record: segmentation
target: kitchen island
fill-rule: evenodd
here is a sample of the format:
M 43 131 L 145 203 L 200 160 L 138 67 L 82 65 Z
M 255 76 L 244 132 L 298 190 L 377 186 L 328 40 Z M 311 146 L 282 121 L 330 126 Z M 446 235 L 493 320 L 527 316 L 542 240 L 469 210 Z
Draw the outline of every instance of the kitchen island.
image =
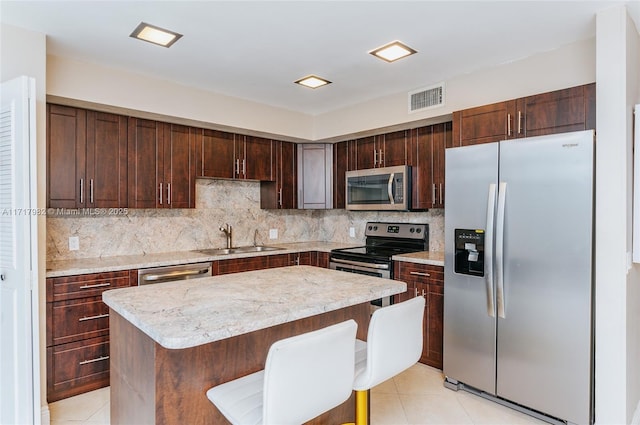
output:
M 226 423 L 225 419 L 207 399 L 205 393 L 208 388 L 262 369 L 271 343 L 280 339 L 317 329 L 352 318 L 358 323 L 357 338 L 366 339 L 370 310 L 369 301 L 406 291 L 406 283 L 308 266 L 287 267 L 113 290 L 103 293 L 103 299 L 110 308 L 111 424 L 213 424 Z M 353 397 L 342 405 L 310 423 L 340 423 L 353 421 L 354 403 Z

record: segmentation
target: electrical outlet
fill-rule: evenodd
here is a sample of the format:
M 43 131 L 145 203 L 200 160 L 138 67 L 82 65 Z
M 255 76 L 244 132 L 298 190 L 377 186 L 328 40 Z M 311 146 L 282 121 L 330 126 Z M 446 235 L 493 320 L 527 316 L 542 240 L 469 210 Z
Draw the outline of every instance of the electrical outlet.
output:
M 75 236 L 71 236 L 73 237 L 69 237 L 69 241 L 68 242 L 69 246 L 69 250 L 72 251 L 79 250 L 79 237 Z
M 276 229 L 270 229 L 269 232 L 269 239 L 278 239 L 278 230 Z
M 349 236 L 352 238 L 356 237 L 355 236 L 355 229 L 354 227 L 350 227 L 349 230 Z

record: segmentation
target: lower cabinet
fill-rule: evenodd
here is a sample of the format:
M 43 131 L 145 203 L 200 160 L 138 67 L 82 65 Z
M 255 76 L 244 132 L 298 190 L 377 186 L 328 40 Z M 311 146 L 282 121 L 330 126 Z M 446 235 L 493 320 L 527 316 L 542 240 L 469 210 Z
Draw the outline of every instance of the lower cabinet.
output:
M 397 261 L 394 264 L 394 275 L 396 280 L 407 282 L 407 292 L 395 296 L 395 302 L 400 302 L 416 296 L 424 296 L 426 300 L 424 318 L 423 350 L 420 362 L 439 369 L 443 368 L 443 324 L 444 302 L 444 267 Z
M 137 270 L 119 271 L 50 278 L 46 278 L 46 321 L 47 401 L 52 402 L 110 385 L 109 384 L 109 307 L 102 302 L 102 292 L 111 289 L 137 285 Z M 329 253 L 310 251 L 291 254 L 281 254 L 229 259 L 213 261 L 212 275 L 218 275 L 301 264 L 328 268 Z
M 102 302 L 101 295 L 105 290 L 137 284 L 137 272 L 120 271 L 51 278 L 46 279 L 47 302 L 46 306 L 47 380 L 47 401 L 52 402 L 109 385 L 109 308 Z

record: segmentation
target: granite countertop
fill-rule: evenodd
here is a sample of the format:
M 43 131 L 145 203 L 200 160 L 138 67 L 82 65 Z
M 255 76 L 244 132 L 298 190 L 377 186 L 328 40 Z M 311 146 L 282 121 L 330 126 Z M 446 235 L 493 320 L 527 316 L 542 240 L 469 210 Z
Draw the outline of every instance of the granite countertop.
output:
M 182 349 L 204 344 L 334 310 L 366 302 L 406 291 L 406 284 L 402 282 L 310 266 L 291 266 L 280 268 L 246 272 L 175 282 L 170 282 L 110 290 L 103 293 L 103 302 L 166 349 Z
M 395 261 L 401 261 L 422 264 L 438 266 L 444 266 L 444 252 L 440 251 L 422 251 L 418 252 L 406 254 L 396 255 L 391 258 Z
M 274 244 L 268 245 L 282 248 L 281 250 L 220 255 L 207 255 L 196 252 L 188 251 L 169 252 L 149 254 L 77 259 L 48 262 L 46 268 L 46 278 L 55 277 L 135 269 L 194 263 L 199 262 L 269 255 L 274 255 L 310 251 L 328 252 L 334 249 L 358 246 L 362 244 L 352 244 L 321 242 L 304 242 L 300 243 Z

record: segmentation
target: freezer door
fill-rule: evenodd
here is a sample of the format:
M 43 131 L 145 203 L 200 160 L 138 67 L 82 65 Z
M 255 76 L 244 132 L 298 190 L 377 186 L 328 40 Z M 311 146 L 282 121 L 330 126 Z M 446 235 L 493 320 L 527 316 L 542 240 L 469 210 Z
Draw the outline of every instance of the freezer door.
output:
M 501 217 L 500 205 L 504 203 L 504 246 L 496 239 L 496 258 L 503 247 L 503 262 L 496 261 L 496 276 L 502 270 L 504 286 L 497 284 L 498 319 L 497 370 L 497 395 L 570 422 L 585 424 L 590 423 L 592 340 L 592 259 L 594 134 L 588 131 L 502 142 L 500 146 L 500 186 L 504 189 L 499 196 L 497 218 Z M 499 221 L 496 226 L 498 236 L 502 225 Z
M 444 295 L 444 372 L 447 377 L 490 393 L 495 394 L 495 374 L 496 324 L 492 275 L 491 258 L 493 238 L 493 215 L 495 207 L 495 191 L 498 180 L 498 143 L 446 149 L 446 186 L 447 200 L 445 208 L 445 272 Z M 483 238 L 484 266 L 481 271 L 472 265 L 481 259 L 478 243 Z M 456 235 L 459 243 L 458 256 L 456 260 Z M 456 272 L 456 261 L 460 264 Z

